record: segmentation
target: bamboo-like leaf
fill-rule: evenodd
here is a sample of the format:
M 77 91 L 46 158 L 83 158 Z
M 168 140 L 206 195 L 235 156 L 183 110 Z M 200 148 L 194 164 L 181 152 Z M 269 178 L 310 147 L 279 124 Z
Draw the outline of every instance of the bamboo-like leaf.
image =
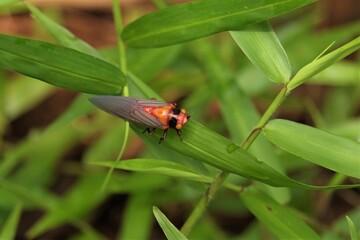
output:
M 156 74 L 162 70 L 172 62 L 174 61 L 181 51 L 183 46 L 177 45 L 178 46 L 165 47 L 161 48 L 145 49 L 129 49 L 127 52 L 127 59 L 128 69 L 133 73 L 145 82 L 156 76 Z
M 55 89 L 54 87 L 50 85 L 43 82 L 37 81 L 25 76 L 20 76 L 13 79 L 15 81 L 7 81 L 3 89 L 4 91 L 4 100 L 7 104 L 4 104 L 4 112 L 10 121 L 15 119 L 33 108 L 43 101 L 52 94 Z M 33 91 L 29 91 L 30 88 Z
M 162 174 L 175 177 L 178 177 L 195 181 L 210 183 L 214 178 L 202 175 L 201 175 L 193 171 L 187 167 L 176 163 L 164 160 L 154 159 L 130 159 L 132 160 L 121 161 L 117 164 L 116 164 L 115 168 L 120 169 L 134 171 L 144 172 L 148 172 Z M 93 161 L 88 163 L 103 166 L 110 167 L 114 165 L 114 161 Z
M 130 195 L 124 210 L 121 227 L 121 231 L 117 239 L 150 239 L 150 234 L 152 229 L 152 225 L 153 217 L 151 209 L 153 204 L 153 192 L 140 192 L 137 194 Z M 134 231 L 134 224 L 136 221 L 136 231 Z
M 360 77 L 359 62 L 353 61 L 347 61 L 343 60 L 332 65 L 329 68 L 325 69 L 318 74 L 311 78 L 307 83 L 312 84 L 317 84 L 335 86 L 349 86 L 360 85 Z
M 68 30 L 60 25 L 49 18 L 33 5 L 25 1 L 26 6 L 31 12 L 32 17 L 39 23 L 44 26 L 49 33 L 56 39 L 57 39 L 62 46 L 65 46 L 96 57 L 102 58 L 98 51 L 85 42 L 81 40 L 75 36 Z
M 158 146 L 159 151 L 163 148 L 169 148 L 179 153 L 208 164 L 229 173 L 233 173 L 274 186 L 283 187 L 292 187 L 308 189 L 326 189 L 349 188 L 360 186 L 360 184 L 335 186 L 311 186 L 296 181 L 282 174 L 264 162 L 257 159 L 254 156 L 242 149 L 238 149 L 231 153 L 227 153 L 227 146 L 232 143 L 231 141 L 205 127 L 191 119 L 182 129 L 183 133 L 183 141 L 179 140 L 174 131 L 169 131 L 168 136 L 164 142 Z M 134 96 L 144 98 L 155 97 L 160 100 L 156 93 L 134 76 L 130 74 L 130 81 L 129 83 L 130 91 Z M 158 132 L 151 136 L 142 133 L 145 127 L 139 125 L 131 124 L 131 128 L 146 142 L 151 141 L 153 142 L 160 138 L 162 134 Z
M 359 239 L 359 235 L 358 234 L 355 226 L 352 220 L 347 215 L 346 218 L 349 228 L 351 239 L 351 240 L 355 240 Z
M 73 222 L 77 220 L 83 216 L 91 211 L 91 209 L 101 202 L 107 195 L 100 191 L 100 187 L 104 177 L 103 175 L 93 175 L 91 176 L 85 176 L 79 181 L 73 187 L 69 193 L 60 200 L 57 205 L 47 211 L 46 215 L 45 215 L 30 228 L 27 234 L 30 238 L 34 238 L 45 231 L 56 227 L 67 222 Z
M 182 129 L 183 133 L 182 137 L 184 141 L 180 141 L 173 131 L 169 131 L 168 136 L 165 141 L 156 148 L 159 152 L 163 147 L 167 147 L 179 153 L 215 167 L 229 173 L 233 173 L 274 186 L 302 188 L 307 189 L 325 189 L 352 188 L 360 186 L 360 184 L 333 186 L 311 186 L 296 181 L 282 174 L 264 162 L 259 160 L 251 154 L 242 149 L 238 149 L 231 153 L 227 153 L 227 146 L 232 143 L 230 140 L 206 128 L 202 125 L 194 120 L 190 119 L 186 125 Z M 160 100 L 156 93 L 154 92 L 142 82 L 134 76 L 130 75 L 129 87 L 132 94 L 137 97 L 155 97 Z M 132 129 L 142 138 L 148 141 L 157 141 L 162 135 L 159 131 L 151 136 L 147 134 L 143 134 L 144 127 L 139 125 L 131 124 Z
M 235 77 L 231 72 L 230 68 L 222 61 L 221 57 L 215 50 L 215 45 L 211 45 L 207 39 L 195 41 L 196 44 L 193 49 L 194 52 L 199 61 L 204 67 L 211 86 L 214 90 L 219 100 L 223 118 L 233 141 L 240 144 L 252 130 L 254 126 L 260 119 L 259 115 L 247 96 L 241 90 L 235 81 Z M 284 172 L 270 143 L 260 134 L 249 150 L 249 152 L 255 155 L 260 160 L 265 162 L 280 172 Z M 271 196 L 277 200 L 283 203 L 289 199 L 289 195 L 286 188 L 272 188 L 267 186 Z
M 314 2 L 314 0 L 266 0 L 262 1 L 244 0 L 227 0 L 226 2 L 215 0 L 202 0 L 179 4 L 153 12 L 142 17 L 128 25 L 124 30 L 122 36 L 125 42 L 132 47 L 157 47 L 169 45 L 187 41 L 203 37 L 212 34 L 224 31 L 237 30 L 247 25 L 261 22 L 308 4 Z
M 22 209 L 21 204 L 17 204 L 12 211 L 10 215 L 4 224 L 1 226 L 0 231 L 0 239 L 15 239 L 17 227 L 19 223 L 20 219 L 21 211 Z
M 21 0 L 2 0 L 0 3 L 0 8 L 4 7 L 8 7 L 9 5 L 14 4 L 21 2 Z
M 94 106 L 88 103 L 88 99 L 89 95 L 87 94 L 81 94 L 77 96 L 77 97 L 71 104 L 64 113 L 48 126 L 45 131 L 46 134 L 50 133 L 59 129 L 64 126 L 69 125 L 73 120 L 85 115 L 95 108 Z
M 230 34 L 242 50 L 250 60 L 269 80 L 280 83 L 285 83 L 289 81 L 291 74 L 291 66 L 285 51 L 276 35 L 272 29 L 271 25 L 267 21 L 250 25 L 244 27 L 240 30 L 236 31 L 231 31 Z
M 157 221 L 161 227 L 167 238 L 167 239 L 172 240 L 186 240 L 187 238 L 170 222 L 166 217 L 158 208 L 154 206 L 153 208 L 153 212 Z
M 291 80 L 288 85 L 288 91 L 290 91 L 298 86 L 313 76 L 317 74 L 326 68 L 332 65 L 336 62 L 344 58 L 354 52 L 360 49 L 360 37 L 357 38 L 344 45 L 337 49 L 319 58 L 308 64 L 298 71 L 295 76 Z
M 264 132 L 265 136 L 273 143 L 284 150 L 301 157 L 311 162 L 340 173 L 355 177 L 360 179 L 360 173 L 359 169 L 360 163 L 360 143 L 308 126 L 290 121 L 278 119 L 270 121 L 265 127 Z
M 269 230 L 273 233 L 280 239 L 320 239 L 319 235 L 300 219 L 294 215 L 292 211 L 274 201 L 274 200 L 265 194 L 254 187 L 252 187 L 247 189 L 239 195 L 241 199 L 246 206 L 261 222 L 267 226 Z
M 95 94 L 109 94 L 116 95 L 121 93 L 123 87 L 126 83 L 126 77 L 118 68 L 98 58 L 74 50 L 43 42 L 22 38 L 4 35 L 0 35 L 0 66 L 49 83 L 53 85 L 77 91 Z

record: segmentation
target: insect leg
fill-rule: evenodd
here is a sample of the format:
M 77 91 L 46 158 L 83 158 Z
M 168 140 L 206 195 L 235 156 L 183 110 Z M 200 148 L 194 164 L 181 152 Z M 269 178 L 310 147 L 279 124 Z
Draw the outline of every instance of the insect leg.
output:
M 166 138 L 168 129 L 165 129 L 161 138 L 160 139 L 159 144 Z
M 181 138 L 182 134 L 181 130 L 177 129 L 176 128 L 177 134 L 182 142 L 182 136 Z
M 150 135 L 151 135 L 155 132 L 156 128 L 149 129 L 151 128 L 146 128 L 142 133 L 148 132 L 149 134 Z

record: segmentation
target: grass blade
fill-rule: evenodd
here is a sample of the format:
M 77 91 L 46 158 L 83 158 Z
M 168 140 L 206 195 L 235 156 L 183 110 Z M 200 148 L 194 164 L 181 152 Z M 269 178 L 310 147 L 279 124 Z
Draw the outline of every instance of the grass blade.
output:
M 252 213 L 263 223 L 280 239 L 320 239 L 320 235 L 319 237 L 314 230 L 313 230 L 301 220 L 296 216 L 292 212 L 292 211 L 274 201 L 274 200 L 262 192 L 253 187 L 247 189 L 242 193 L 240 195 L 241 200 Z
M 17 204 L 12 211 L 5 223 L 0 230 L 0 239 L 15 239 L 17 227 L 20 220 L 20 217 L 22 208 L 20 204 Z
M 164 160 L 156 159 L 130 159 L 132 160 L 121 161 L 117 164 L 116 164 L 115 168 L 120 169 L 134 171 L 155 173 L 160 174 L 187 179 L 190 180 L 208 183 L 214 179 L 210 177 L 199 174 L 187 167 L 183 165 L 176 163 Z M 102 166 L 111 167 L 115 163 L 112 161 L 94 161 L 88 163 Z
M 167 238 L 167 239 L 172 240 L 176 239 L 177 240 L 186 240 L 187 238 L 170 222 L 166 217 L 158 208 L 154 206 L 153 208 L 153 212 L 158 222 L 165 234 Z
M 53 85 L 77 91 L 95 94 L 109 94 L 116 95 L 121 93 L 122 89 L 126 82 L 126 76 L 116 67 L 98 58 L 74 50 L 43 42 L 22 38 L 4 35 L 0 35 L 0 66 L 49 83 Z
M 280 173 L 266 163 L 259 160 L 251 154 L 242 149 L 238 149 L 228 154 L 227 147 L 233 142 L 228 139 L 206 128 L 202 125 L 194 120 L 190 119 L 185 127 L 182 129 L 183 133 L 182 137 L 183 141 L 181 142 L 173 131 L 169 131 L 166 140 L 161 144 L 156 147 L 158 151 L 166 147 L 179 153 L 215 167 L 225 172 L 238 174 L 238 175 L 265 183 L 272 186 L 283 187 L 291 187 L 309 189 L 322 189 L 353 188 L 359 185 L 321 186 L 320 187 L 307 185 L 296 181 Z M 146 98 L 155 97 L 160 100 L 157 94 L 142 82 L 131 74 L 129 83 L 130 91 L 134 96 Z M 162 134 L 157 132 L 151 136 L 147 134 L 141 134 L 144 130 L 142 126 L 131 124 L 131 128 L 145 141 L 153 141 L 160 138 Z
M 272 29 L 271 25 L 267 21 L 247 26 L 238 31 L 231 31 L 230 34 L 242 50 L 256 67 L 270 80 L 279 83 L 285 83 L 289 81 L 291 74 L 291 66 L 285 51 L 276 35 Z
M 340 173 L 360 179 L 360 173 L 359 169 L 360 159 L 360 144 L 357 142 L 305 125 L 280 119 L 270 121 L 265 127 L 264 132 L 265 136 L 273 143 L 284 150 L 303 158 L 311 162 Z
M 288 91 L 290 91 L 298 86 L 313 76 L 332 65 L 338 61 L 344 58 L 354 52 L 360 49 L 360 37 L 357 38 L 344 45 L 337 49 L 319 58 L 308 64 L 298 71 L 291 81 L 289 82 L 288 87 Z
M 199 38 L 223 31 L 237 30 L 247 25 L 257 23 L 285 13 L 313 2 L 315 0 L 268 0 L 262 1 L 240 0 L 227 0 L 226 2 L 215 0 L 204 0 L 202 1 L 195 1 L 176 5 L 150 13 L 129 24 L 124 30 L 122 37 L 127 44 L 132 47 L 157 47 L 170 45 Z
M 356 228 L 352 220 L 347 215 L 346 218 L 349 228 L 351 239 L 352 240 L 357 240 L 359 236 L 358 235 Z
M 79 51 L 100 58 L 102 58 L 98 51 L 85 42 L 81 40 L 75 36 L 68 30 L 62 26 L 52 20 L 44 14 L 37 8 L 33 5 L 25 1 L 26 6 L 30 11 L 33 18 L 39 23 L 62 45 Z

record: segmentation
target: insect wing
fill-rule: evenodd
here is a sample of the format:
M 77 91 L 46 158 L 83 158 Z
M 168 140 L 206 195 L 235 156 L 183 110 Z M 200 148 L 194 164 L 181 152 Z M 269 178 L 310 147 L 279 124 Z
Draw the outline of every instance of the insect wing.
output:
M 102 110 L 109 113 L 129 121 L 157 128 L 161 128 L 162 126 L 161 122 L 159 122 L 157 118 L 149 114 L 142 109 L 143 106 L 158 107 L 166 106 L 169 104 L 153 100 L 139 99 L 135 98 L 115 96 L 96 96 L 89 99 L 91 103 L 92 103 Z
M 170 103 L 161 102 L 156 100 L 142 99 L 137 99 L 135 98 L 136 101 L 138 105 L 142 106 L 153 107 L 162 107 L 170 105 L 168 104 Z

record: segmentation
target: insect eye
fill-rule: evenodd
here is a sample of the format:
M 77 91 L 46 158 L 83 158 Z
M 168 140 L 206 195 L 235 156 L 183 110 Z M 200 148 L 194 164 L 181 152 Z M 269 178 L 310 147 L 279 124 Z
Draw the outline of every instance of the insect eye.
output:
M 178 115 L 180 113 L 180 109 L 176 108 L 177 109 L 173 109 L 173 114 Z
M 169 127 L 174 128 L 175 128 L 177 123 L 177 119 L 173 117 L 169 120 Z

